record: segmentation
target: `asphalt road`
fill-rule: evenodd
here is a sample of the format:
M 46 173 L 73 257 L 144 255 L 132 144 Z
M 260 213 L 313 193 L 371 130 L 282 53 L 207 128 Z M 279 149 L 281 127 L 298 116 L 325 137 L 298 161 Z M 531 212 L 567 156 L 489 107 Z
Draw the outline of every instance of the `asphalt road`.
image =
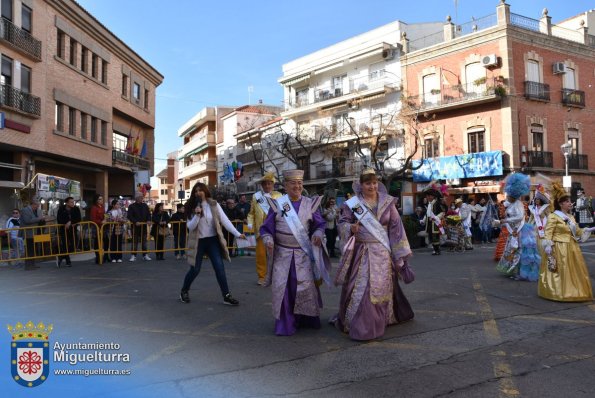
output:
M 119 352 L 130 355 L 130 362 L 80 362 L 76 365 L 52 360 L 50 371 L 105 368 L 132 371 L 129 376 L 65 376 L 52 373 L 41 386 L 27 389 L 11 381 L 9 351 L 10 334 L 6 333 L 0 351 L 0 389 L 2 396 L 51 397 L 56 396 L 89 397 L 401 397 L 589 397 L 595 389 L 595 305 L 591 303 L 556 303 L 537 298 L 535 283 L 513 281 L 497 274 L 492 258 L 493 244 L 460 254 L 447 253 L 437 258 L 426 249 L 417 250 L 412 261 L 417 281 L 403 288 L 416 314 L 414 321 L 390 327 L 382 339 L 364 343 L 354 341 L 324 322 L 321 330 L 300 330 L 294 337 L 274 337 L 269 289 L 257 286 L 252 257 L 234 258 L 227 269 L 230 288 L 240 303 L 238 307 L 224 306 L 209 262 L 191 287 L 191 304 L 182 304 L 177 299 L 187 265 L 167 254 L 167 261 L 135 262 L 97 266 L 90 260 L 73 261 L 74 267 L 57 269 L 53 263 L 43 263 L 38 270 L 28 271 L 12 266 L 0 266 L 0 320 L 3 325 L 29 321 L 52 323 L 51 348 L 56 351 L 54 344 L 87 343 L 119 343 Z M 323 287 L 323 319 L 327 319 L 338 310 L 339 288 Z M 583 247 L 591 275 L 595 277 L 595 242 Z M 74 349 L 70 353 L 90 353 Z

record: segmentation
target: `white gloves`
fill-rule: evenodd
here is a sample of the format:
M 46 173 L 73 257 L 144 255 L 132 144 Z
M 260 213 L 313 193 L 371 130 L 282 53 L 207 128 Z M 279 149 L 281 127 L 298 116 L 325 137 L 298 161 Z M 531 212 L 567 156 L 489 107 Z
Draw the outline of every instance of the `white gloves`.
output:
M 548 256 L 551 255 L 552 251 L 552 247 L 550 246 L 545 246 L 544 249 L 544 251 Z

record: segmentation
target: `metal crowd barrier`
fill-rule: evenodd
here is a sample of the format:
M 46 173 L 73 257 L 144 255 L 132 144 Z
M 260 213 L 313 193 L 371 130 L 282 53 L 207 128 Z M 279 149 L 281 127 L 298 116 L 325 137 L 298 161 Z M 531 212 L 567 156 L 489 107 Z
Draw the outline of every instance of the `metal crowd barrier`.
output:
M 67 229 L 62 224 L 49 224 L 42 226 L 24 227 L 5 229 L 0 229 L 0 245 L 1 251 L 0 262 L 7 262 L 31 260 L 48 260 L 52 257 L 90 253 L 97 253 L 99 262 L 103 263 L 105 258 L 110 261 L 120 259 L 124 261 L 123 255 L 137 255 L 174 252 L 188 252 L 187 244 L 188 232 L 185 227 L 186 221 L 176 221 L 170 222 L 160 230 L 156 224 L 148 223 L 115 222 L 111 221 L 103 223 L 100 227 L 93 222 L 85 221 L 74 225 Z M 224 236 L 228 243 L 228 249 L 232 255 L 254 255 L 255 246 L 238 248 L 235 237 L 223 228 Z M 241 220 L 231 220 L 240 232 L 248 234 L 252 232 L 247 227 Z M 12 237 L 13 231 L 17 231 L 16 237 Z

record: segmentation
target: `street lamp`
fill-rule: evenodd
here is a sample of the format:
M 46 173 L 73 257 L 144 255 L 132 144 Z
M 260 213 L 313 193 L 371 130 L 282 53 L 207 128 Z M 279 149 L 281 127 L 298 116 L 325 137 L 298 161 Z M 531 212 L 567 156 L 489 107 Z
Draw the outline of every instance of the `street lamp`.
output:
M 572 184 L 571 183 L 571 178 L 569 175 L 569 170 L 568 159 L 572 152 L 572 145 L 571 141 L 569 141 L 561 145 L 561 150 L 564 156 L 565 160 L 565 176 L 563 179 L 563 187 L 566 188 L 571 188 Z

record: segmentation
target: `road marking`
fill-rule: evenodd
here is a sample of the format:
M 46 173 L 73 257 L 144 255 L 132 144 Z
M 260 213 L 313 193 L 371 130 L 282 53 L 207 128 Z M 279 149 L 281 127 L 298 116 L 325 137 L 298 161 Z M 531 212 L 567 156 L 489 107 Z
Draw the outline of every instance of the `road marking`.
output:
M 523 319 L 531 319 L 549 321 L 568 323 L 585 324 L 595 324 L 595 321 L 582 320 L 576 319 L 563 318 L 551 317 L 540 316 L 524 315 L 519 315 L 512 318 Z
M 501 343 L 502 339 L 495 319 L 487 298 L 484 292 L 476 271 L 472 267 L 471 272 L 471 278 L 476 299 L 480 308 L 480 313 L 483 319 L 484 332 L 488 343 L 494 345 Z M 492 353 L 493 358 L 492 362 L 495 376 L 499 379 L 499 386 L 500 392 L 499 397 L 508 397 L 519 396 L 520 392 L 516 387 L 513 380 L 510 376 L 513 374 L 510 366 L 506 360 L 507 355 L 505 351 L 496 351 Z
M 458 315 L 473 316 L 477 316 L 477 312 L 473 311 L 446 311 L 426 310 L 421 310 L 416 308 L 415 312 L 417 313 L 438 314 L 449 314 Z

